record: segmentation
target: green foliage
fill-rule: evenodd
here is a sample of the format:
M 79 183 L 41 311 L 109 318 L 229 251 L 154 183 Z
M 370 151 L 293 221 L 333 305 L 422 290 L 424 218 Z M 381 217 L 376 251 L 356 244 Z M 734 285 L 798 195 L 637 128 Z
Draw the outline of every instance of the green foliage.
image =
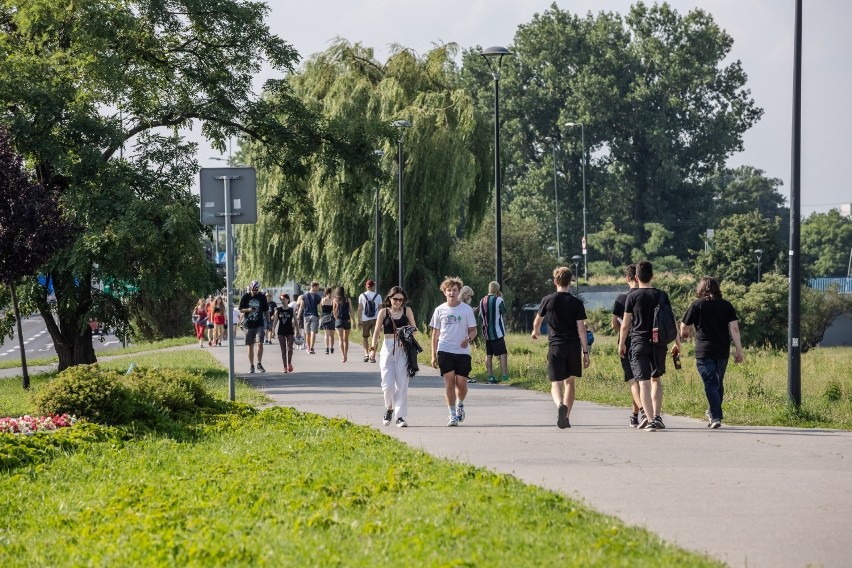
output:
M 807 278 L 828 277 L 841 277 L 847 275 L 850 252 L 852 252 L 852 219 L 841 216 L 837 209 L 833 209 L 825 213 L 813 213 L 801 223 L 801 259 L 803 276 Z
M 784 205 L 785 199 L 779 192 L 782 182 L 779 178 L 765 178 L 764 171 L 750 166 L 744 165 L 734 169 L 724 168 L 709 176 L 706 182 L 713 196 L 712 212 L 706 219 L 706 228 L 717 228 L 722 220 L 735 214 L 746 214 L 756 210 L 766 219 L 781 217 L 787 224 L 789 220 L 789 209 Z
M 769 272 L 782 270 L 782 249 L 783 245 L 779 238 L 780 219 L 768 220 L 757 211 L 744 214 L 736 214 L 722 220 L 720 228 L 716 231 L 708 250 L 699 253 L 696 259 L 694 272 L 698 277 L 707 274 L 713 275 L 721 281 L 730 281 L 742 284 L 751 284 L 757 280 L 757 257 L 754 251 L 759 248 L 763 251 L 761 259 L 761 274 L 767 277 Z
M 55 431 L 37 433 L 31 436 L 19 435 L 4 433 L 0 434 L 0 471 L 9 471 L 28 466 L 37 466 L 59 457 L 90 449 L 93 444 L 106 443 L 119 448 L 128 435 L 115 428 L 79 420 L 72 428 L 62 428 Z
M 281 407 L 246 416 L 231 413 L 211 422 L 196 441 L 179 444 L 167 439 L 148 438 L 119 445 L 97 444 L 25 475 L 0 475 L 0 512 L 8 524 L 0 564 L 68 566 L 91 565 L 372 565 L 379 564 L 508 566 L 522 558 L 531 565 L 621 565 L 625 558 L 661 566 L 716 566 L 719 562 L 670 546 L 643 529 L 631 527 L 556 493 L 523 484 L 514 477 L 429 456 L 371 428 Z

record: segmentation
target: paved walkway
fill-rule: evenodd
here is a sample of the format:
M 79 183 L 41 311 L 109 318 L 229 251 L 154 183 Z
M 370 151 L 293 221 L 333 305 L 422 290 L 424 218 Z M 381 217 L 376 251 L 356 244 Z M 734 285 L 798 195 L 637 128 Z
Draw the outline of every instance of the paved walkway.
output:
M 665 415 L 666 430 L 652 433 L 628 428 L 625 409 L 577 402 L 571 415 L 572 429 L 560 430 L 555 427 L 555 408 L 548 395 L 504 386 L 472 384 L 466 403 L 467 419 L 459 428 L 447 429 L 442 380 L 434 369 L 426 368 L 411 382 L 409 428 L 382 427 L 383 410 L 377 365 L 362 362 L 363 350 L 353 345 L 349 362 L 341 364 L 339 354 L 295 352 L 295 374 L 282 374 L 279 346 L 266 345 L 265 374 L 241 374 L 249 368 L 244 345 L 235 348 L 237 373 L 265 391 L 278 404 L 374 427 L 428 453 L 511 474 L 531 483 L 580 499 L 593 508 L 649 530 L 685 548 L 709 554 L 733 566 L 753 568 L 821 566 L 852 567 L 852 432 L 793 428 L 724 426 L 721 430 L 708 430 L 702 421 Z M 208 350 L 227 368 L 227 346 Z

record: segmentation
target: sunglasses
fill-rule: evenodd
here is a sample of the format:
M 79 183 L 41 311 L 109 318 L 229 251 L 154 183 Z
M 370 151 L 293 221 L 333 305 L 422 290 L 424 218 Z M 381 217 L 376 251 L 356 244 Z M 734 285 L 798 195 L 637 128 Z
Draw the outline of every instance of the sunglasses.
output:
M 403 297 L 395 297 L 391 298 L 392 301 L 396 301 L 401 302 L 405 300 L 405 298 Z

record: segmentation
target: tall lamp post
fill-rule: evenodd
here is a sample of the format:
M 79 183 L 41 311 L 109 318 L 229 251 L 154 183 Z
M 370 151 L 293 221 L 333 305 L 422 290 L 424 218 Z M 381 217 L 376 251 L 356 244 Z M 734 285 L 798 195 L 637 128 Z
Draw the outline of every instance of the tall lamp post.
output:
M 560 241 L 559 220 L 558 194 L 557 177 L 556 152 L 556 141 L 551 137 L 545 137 L 546 142 L 551 143 L 553 159 L 553 179 L 554 191 L 555 213 L 556 241 L 556 246 L 557 260 L 561 259 L 561 248 Z
M 511 55 L 510 51 L 504 47 L 494 46 L 483 50 L 480 54 L 486 61 L 493 76 L 495 97 L 494 116 L 495 150 L 494 156 L 495 164 L 495 218 L 496 272 L 495 278 L 502 290 L 503 286 L 502 261 L 502 237 L 501 214 L 501 180 L 500 157 L 500 146 L 499 97 L 499 80 L 502 58 L 506 55 Z M 496 60 L 496 64 L 492 64 L 492 60 Z
M 586 197 L 586 177 L 585 173 L 587 157 L 585 149 L 584 132 L 584 123 L 567 122 L 565 126 L 569 127 L 580 126 L 581 130 L 582 167 L 582 180 L 583 202 L 583 229 L 582 250 L 584 261 L 584 279 L 588 281 L 587 264 L 587 227 L 586 222 L 587 218 Z
M 756 249 L 753 251 L 757 258 L 757 282 L 759 283 L 760 282 L 761 272 L 761 261 L 762 255 L 764 251 L 761 249 Z
M 575 294 L 578 293 L 579 287 L 579 279 L 577 274 L 578 266 L 579 261 L 583 259 L 583 257 L 579 255 L 573 255 L 572 258 L 574 265 L 574 274 L 576 286 L 575 290 Z
M 376 182 L 375 201 L 375 219 L 374 242 L 374 278 L 377 290 L 380 290 L 380 270 L 379 251 L 380 229 L 380 184 Z M 375 150 L 374 155 L 380 160 L 384 156 L 384 152 L 381 150 Z
M 396 120 L 392 122 L 393 126 L 400 129 L 400 134 L 398 138 L 398 239 L 398 260 L 399 264 L 398 273 L 398 285 L 404 288 L 404 264 L 403 241 L 403 231 L 404 227 L 403 218 L 404 211 L 403 188 L 403 171 L 404 167 L 403 156 L 403 144 L 405 129 L 410 128 L 412 124 L 406 120 Z

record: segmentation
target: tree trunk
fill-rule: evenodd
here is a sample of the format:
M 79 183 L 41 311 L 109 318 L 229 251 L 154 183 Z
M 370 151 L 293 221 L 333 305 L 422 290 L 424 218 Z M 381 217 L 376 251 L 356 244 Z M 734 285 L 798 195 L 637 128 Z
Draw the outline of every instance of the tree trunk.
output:
M 88 324 L 88 314 L 92 303 L 91 290 L 87 287 L 77 287 L 71 274 L 53 274 L 53 279 L 58 308 L 58 323 L 54 317 L 52 311 L 46 303 L 40 303 L 39 310 L 54 344 L 59 360 L 58 369 L 61 371 L 69 367 L 84 364 L 92 364 L 97 362 L 92 342 L 92 331 Z M 63 296 L 69 292 L 77 296 L 73 302 L 66 302 Z M 86 283 L 92 280 L 88 275 L 79 280 Z
M 24 390 L 29 390 L 30 384 L 26 359 L 24 340 L 22 334 L 22 328 L 15 283 L 12 280 L 6 283 L 9 286 L 17 328 L 17 333 L 19 341 L 21 361 L 22 371 L 22 385 Z

